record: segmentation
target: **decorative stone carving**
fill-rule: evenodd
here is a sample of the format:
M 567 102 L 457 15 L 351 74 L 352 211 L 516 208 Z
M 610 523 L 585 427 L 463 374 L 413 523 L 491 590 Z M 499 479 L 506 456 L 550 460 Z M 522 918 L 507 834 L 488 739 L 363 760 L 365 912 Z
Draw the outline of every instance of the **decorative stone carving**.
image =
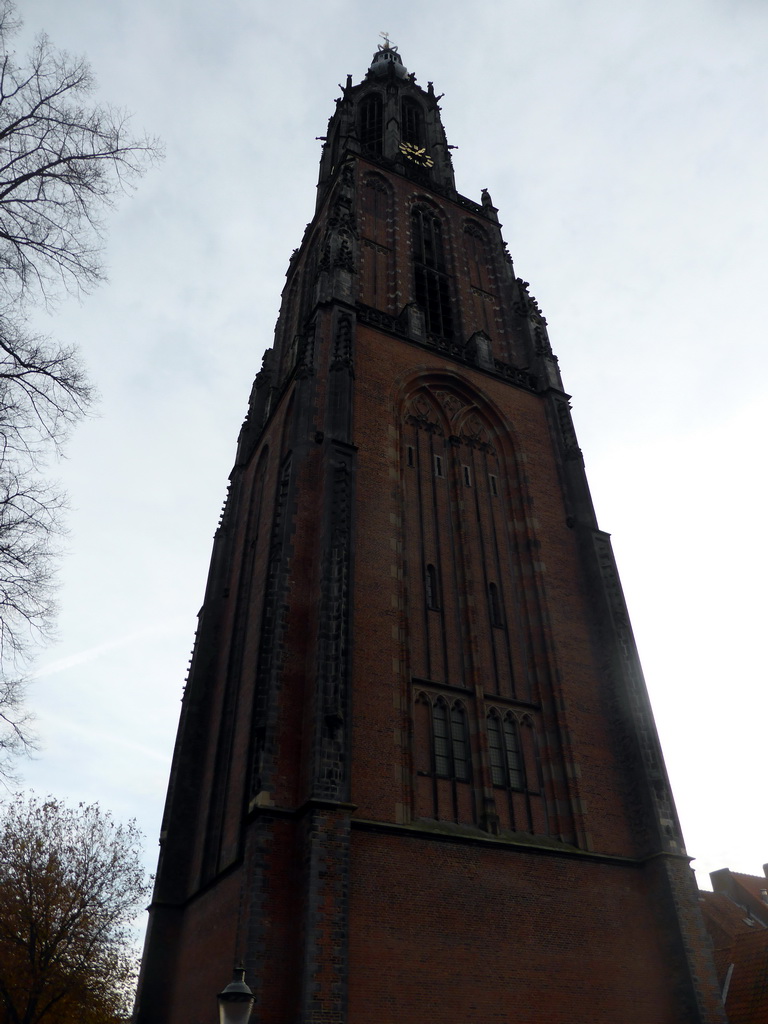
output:
M 343 269 L 350 273 L 355 273 L 355 268 L 353 255 L 348 239 L 341 237 L 334 261 L 334 266 Z
M 311 323 L 303 335 L 298 338 L 296 350 L 296 369 L 297 377 L 304 378 L 314 374 L 314 358 L 315 324 Z
M 476 412 L 472 412 L 463 422 L 463 430 L 466 436 L 474 440 L 479 440 L 489 444 L 490 436 L 487 428 Z
M 529 283 L 518 277 L 517 282 L 521 298 L 520 303 L 515 303 L 513 307 L 518 314 L 532 320 L 534 323 L 541 324 L 545 326 L 547 322 L 541 311 L 535 298 L 528 293 Z
M 368 174 L 363 180 L 363 186 L 370 188 L 382 193 L 387 193 L 388 190 L 383 179 L 378 174 Z
M 368 239 L 364 239 L 362 243 L 364 246 L 384 255 L 387 255 L 392 251 L 387 247 Z
M 568 403 L 564 401 L 557 401 L 556 406 L 561 439 L 564 454 L 567 459 L 578 459 L 582 458 L 582 453 L 578 444 L 570 412 L 570 407 Z
M 331 249 L 330 240 L 326 237 L 325 241 L 324 241 L 318 265 L 318 273 L 330 271 L 331 267 Z
M 339 317 L 334 340 L 333 357 L 329 368 L 333 371 L 352 367 L 352 321 L 349 315 L 345 314 Z
M 410 401 L 407 410 L 406 421 L 430 432 L 443 436 L 443 431 L 437 411 L 432 403 L 424 392 L 420 391 Z
M 460 410 L 464 408 L 466 403 L 458 398 L 454 393 L 442 390 L 438 390 L 433 392 L 439 400 L 449 419 L 453 419 Z

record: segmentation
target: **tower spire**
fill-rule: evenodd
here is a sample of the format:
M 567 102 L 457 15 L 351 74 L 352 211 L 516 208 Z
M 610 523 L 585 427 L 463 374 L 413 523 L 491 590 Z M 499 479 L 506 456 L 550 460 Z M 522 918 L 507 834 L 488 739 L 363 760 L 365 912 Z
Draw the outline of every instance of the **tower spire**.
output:
M 415 75 L 409 73 L 396 46 L 390 41 L 388 33 L 381 33 L 384 42 L 378 45 L 364 80 L 357 85 L 344 88 L 335 113 L 329 122 L 321 161 L 318 188 L 318 210 L 346 154 L 378 160 L 387 169 L 395 169 L 427 185 L 455 193 L 455 181 L 450 151 L 442 124 L 438 100 L 432 87 L 425 91 L 416 84 Z
M 405 77 L 407 74 L 407 70 L 403 64 L 402 59 L 398 51 L 398 47 L 390 42 L 389 35 L 386 31 L 378 34 L 384 39 L 383 43 L 377 45 L 377 50 L 373 56 L 369 72 L 373 71 L 377 72 L 382 71 L 391 66 L 399 77 Z

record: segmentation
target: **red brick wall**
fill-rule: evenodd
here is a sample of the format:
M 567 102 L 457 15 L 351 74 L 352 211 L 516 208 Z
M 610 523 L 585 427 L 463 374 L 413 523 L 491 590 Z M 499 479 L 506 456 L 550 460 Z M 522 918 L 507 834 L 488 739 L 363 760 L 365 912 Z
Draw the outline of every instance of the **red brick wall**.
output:
M 591 638 L 590 616 L 592 612 L 573 531 L 568 528 L 543 399 L 463 367 L 459 378 L 454 364 L 370 330 L 357 329 L 355 429 L 358 457 L 354 625 L 354 723 L 353 796 L 362 817 L 380 820 L 407 820 L 411 797 L 409 662 L 403 651 L 409 626 L 416 633 L 411 643 L 418 645 L 419 621 L 405 623 L 406 592 L 423 569 L 404 560 L 400 497 L 402 458 L 398 436 L 401 394 L 421 378 L 460 388 L 465 380 L 510 426 L 511 441 L 497 438 L 496 445 L 507 465 L 509 478 L 521 481 L 518 508 L 509 508 L 510 532 L 522 549 L 525 596 L 531 620 L 532 658 L 538 659 L 550 804 L 565 803 L 559 815 L 562 828 L 572 815 L 581 818 L 586 835 L 581 842 L 603 852 L 632 856 L 636 851 L 624 798 L 631 781 L 624 776 L 605 699 L 605 671 Z M 489 640 L 480 630 L 474 641 L 480 647 Z
M 676 970 L 660 941 L 651 894 L 643 870 L 521 852 L 355 831 L 352 844 L 349 1020 L 374 1020 L 379 1024 L 418 1024 L 428 1019 L 436 1024 L 510 1022 L 525 1024 L 680 1024 L 698 1018 L 683 1016 L 675 994 Z

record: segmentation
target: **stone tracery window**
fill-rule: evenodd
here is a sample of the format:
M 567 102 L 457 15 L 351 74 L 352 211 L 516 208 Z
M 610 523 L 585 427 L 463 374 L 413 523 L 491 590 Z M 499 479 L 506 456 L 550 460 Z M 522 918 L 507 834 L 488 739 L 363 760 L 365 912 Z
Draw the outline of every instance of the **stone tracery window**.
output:
M 487 718 L 489 752 L 493 785 L 522 791 L 525 787 L 524 765 L 521 753 L 519 733 L 516 719 L 511 715 L 505 715 L 502 721 L 496 712 L 492 711 Z
M 427 760 L 422 760 L 421 774 L 430 775 L 436 778 L 451 779 L 465 783 L 471 779 L 471 762 L 466 711 L 461 701 L 455 701 L 450 704 L 443 695 L 431 700 L 425 694 L 420 694 L 419 701 L 430 708 L 431 726 L 431 751 Z

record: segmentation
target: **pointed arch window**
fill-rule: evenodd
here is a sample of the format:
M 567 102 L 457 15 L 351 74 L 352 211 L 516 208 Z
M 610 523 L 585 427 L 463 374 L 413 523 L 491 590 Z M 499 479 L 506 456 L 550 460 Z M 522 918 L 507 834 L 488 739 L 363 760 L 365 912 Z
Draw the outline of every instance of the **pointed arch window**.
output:
M 462 705 L 456 702 L 451 709 L 443 698 L 438 698 L 432 707 L 434 773 L 437 777 L 450 778 L 460 781 L 468 781 L 470 777 L 470 760 L 467 733 L 466 713 Z
M 406 98 L 402 102 L 401 141 L 422 147 L 424 138 L 423 123 L 423 115 L 421 107 L 413 100 Z
M 366 97 L 361 103 L 359 113 L 359 136 L 363 153 L 368 155 L 381 156 L 383 149 L 383 106 L 381 96 L 375 93 Z
M 450 283 L 445 255 L 442 223 L 437 215 L 424 206 L 416 206 L 412 212 L 412 239 L 414 268 L 415 300 L 424 312 L 427 332 L 448 338 L 453 336 L 453 321 Z
M 414 808 L 416 817 L 472 823 L 477 821 L 475 798 L 472 782 L 471 751 L 467 709 L 461 700 L 454 700 L 443 695 L 431 694 L 421 691 L 416 696 L 414 708 L 413 753 L 416 772 L 414 796 Z
M 488 716 L 488 733 L 489 753 L 493 785 L 515 790 L 525 790 L 524 762 L 522 758 L 518 725 L 515 717 L 509 714 L 502 720 L 495 711 Z

